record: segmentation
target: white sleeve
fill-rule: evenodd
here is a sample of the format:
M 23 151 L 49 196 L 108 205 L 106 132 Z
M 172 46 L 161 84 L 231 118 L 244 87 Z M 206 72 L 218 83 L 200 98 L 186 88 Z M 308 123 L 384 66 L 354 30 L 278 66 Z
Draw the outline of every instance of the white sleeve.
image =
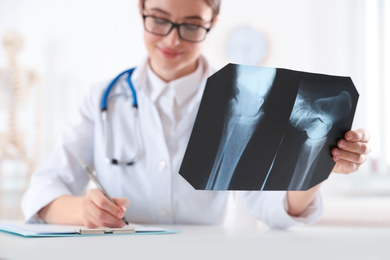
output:
M 247 192 L 241 193 L 243 205 L 248 214 L 266 223 L 270 228 L 277 229 L 283 229 L 312 223 L 318 221 L 322 215 L 323 210 L 322 205 L 322 199 L 319 191 L 312 203 L 308 206 L 304 212 L 297 217 L 290 216 L 287 212 L 288 208 L 287 206 L 286 191 L 255 191 L 253 192 Z
M 93 160 L 94 134 L 94 116 L 98 111 L 97 95 L 92 92 L 97 89 L 91 87 L 79 108 L 79 112 L 71 124 L 66 129 L 63 133 L 60 143 L 52 155 L 38 170 L 33 173 L 29 186 L 22 198 L 21 207 L 26 221 L 31 222 L 40 221 L 36 214 L 39 210 L 60 196 L 69 194 L 74 195 L 81 195 L 83 192 L 88 181 L 88 177 L 78 163 L 77 157 L 83 158 L 88 164 L 92 165 Z

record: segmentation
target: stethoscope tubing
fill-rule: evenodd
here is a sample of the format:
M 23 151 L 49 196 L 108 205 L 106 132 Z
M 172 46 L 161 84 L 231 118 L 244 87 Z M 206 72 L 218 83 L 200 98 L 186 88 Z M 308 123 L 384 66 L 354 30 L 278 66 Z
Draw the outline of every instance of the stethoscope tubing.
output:
M 131 68 L 131 69 L 124 71 L 121 73 L 109 84 L 104 93 L 101 101 L 101 105 L 100 107 L 101 111 L 106 110 L 107 110 L 108 102 L 109 95 L 111 91 L 117 82 L 123 75 L 128 74 L 127 78 L 126 79 L 131 92 L 132 92 L 133 100 L 133 107 L 138 108 L 138 102 L 136 92 L 134 87 L 131 81 L 131 76 L 135 68 Z
M 138 158 L 139 154 L 138 131 L 137 121 L 138 113 L 138 104 L 136 92 L 134 87 L 131 81 L 131 76 L 135 68 L 132 68 L 121 73 L 115 78 L 111 82 L 108 86 L 103 94 L 100 106 L 101 112 L 101 117 L 103 125 L 103 132 L 105 136 L 106 161 L 114 165 L 127 166 L 133 165 Z M 134 113 L 135 120 L 134 121 L 134 134 L 133 132 L 134 141 L 133 139 L 135 150 L 134 156 L 128 160 L 122 160 L 116 159 L 111 156 L 112 152 L 109 148 L 110 141 L 110 137 L 112 137 L 112 130 L 109 123 L 109 117 L 107 111 L 108 104 L 108 100 L 110 96 L 110 93 L 119 79 L 126 74 L 128 74 L 126 79 L 129 87 L 131 91 L 133 98 L 133 102 L 132 106 Z

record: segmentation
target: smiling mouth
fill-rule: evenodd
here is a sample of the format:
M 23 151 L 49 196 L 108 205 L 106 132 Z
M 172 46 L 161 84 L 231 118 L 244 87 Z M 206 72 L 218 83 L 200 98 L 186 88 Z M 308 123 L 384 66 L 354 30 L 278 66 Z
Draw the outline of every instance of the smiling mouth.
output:
M 159 50 L 162 55 L 167 58 L 172 59 L 173 59 L 181 55 L 181 52 L 173 50 L 166 48 L 158 47 Z

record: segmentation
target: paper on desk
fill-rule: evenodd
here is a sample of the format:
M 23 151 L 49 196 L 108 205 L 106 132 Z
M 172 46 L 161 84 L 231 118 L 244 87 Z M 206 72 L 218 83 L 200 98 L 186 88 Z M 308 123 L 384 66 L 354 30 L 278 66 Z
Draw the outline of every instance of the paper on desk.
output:
M 195 123 L 179 173 L 196 189 L 201 190 L 306 190 L 327 179 L 335 164 L 330 151 L 351 127 L 359 95 L 350 77 L 333 76 L 275 68 L 229 64 L 208 78 Z
M 10 223 L 0 222 L 0 231 L 2 231 L 26 237 L 48 237 L 71 236 L 80 236 L 80 230 L 90 230 L 84 226 L 70 225 L 63 225 L 41 224 L 31 224 L 20 222 L 14 222 Z M 135 233 L 130 233 L 126 232 L 126 234 L 162 234 L 177 233 L 180 231 L 174 230 L 170 230 L 158 227 L 145 226 L 133 224 L 131 224 L 122 228 L 125 231 L 135 229 Z M 106 235 L 104 234 L 93 234 L 89 233 L 88 235 Z M 120 229 L 113 229 L 116 230 L 122 230 Z M 117 232 L 120 233 L 124 232 Z

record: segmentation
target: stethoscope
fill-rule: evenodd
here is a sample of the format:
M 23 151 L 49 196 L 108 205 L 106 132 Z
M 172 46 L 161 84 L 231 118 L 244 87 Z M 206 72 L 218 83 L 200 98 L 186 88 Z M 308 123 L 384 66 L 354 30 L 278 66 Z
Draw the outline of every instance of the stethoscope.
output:
M 105 136 L 106 161 L 111 164 L 123 166 L 129 165 L 133 165 L 138 158 L 140 152 L 138 140 L 138 129 L 137 125 L 138 109 L 137 97 L 135 89 L 131 81 L 131 76 L 135 68 L 132 68 L 121 73 L 115 78 L 114 78 L 105 91 L 101 100 L 101 107 L 100 105 L 101 112 L 101 116 L 103 127 L 103 133 Z M 132 94 L 133 100 L 132 108 L 134 112 L 134 117 L 135 117 L 133 130 L 134 154 L 132 157 L 126 160 L 122 160 L 113 158 L 112 153 L 113 144 L 112 139 L 112 130 L 110 126 L 109 117 L 107 112 L 108 100 L 110 99 L 119 97 L 124 95 L 127 97 L 131 97 L 124 94 L 120 94 L 110 95 L 111 90 L 112 90 L 119 79 L 127 73 L 127 82 Z

